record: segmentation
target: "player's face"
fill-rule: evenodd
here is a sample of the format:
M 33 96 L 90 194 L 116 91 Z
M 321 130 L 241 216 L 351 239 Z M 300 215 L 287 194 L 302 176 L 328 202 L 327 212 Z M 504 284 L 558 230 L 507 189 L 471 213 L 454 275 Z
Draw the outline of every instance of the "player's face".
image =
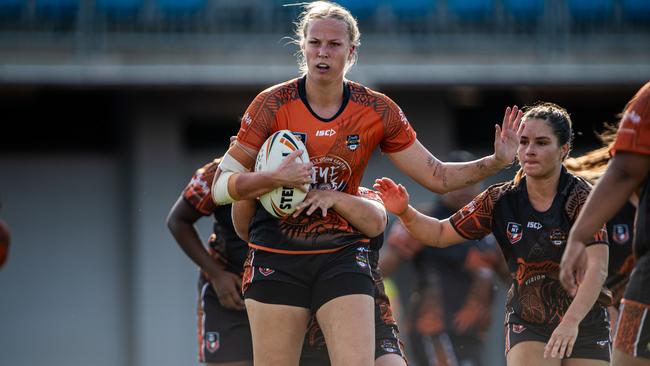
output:
M 562 160 L 568 150 L 568 144 L 560 146 L 551 126 L 545 120 L 539 119 L 530 119 L 525 122 L 526 124 L 520 140 L 518 151 L 518 155 L 520 163 L 526 175 L 532 177 L 545 177 L 551 175 L 561 168 Z
M 308 68 L 308 76 L 310 80 L 324 82 L 342 82 L 346 63 L 351 60 L 354 49 L 350 43 L 346 24 L 342 21 L 334 19 L 314 19 L 309 25 L 302 49 Z

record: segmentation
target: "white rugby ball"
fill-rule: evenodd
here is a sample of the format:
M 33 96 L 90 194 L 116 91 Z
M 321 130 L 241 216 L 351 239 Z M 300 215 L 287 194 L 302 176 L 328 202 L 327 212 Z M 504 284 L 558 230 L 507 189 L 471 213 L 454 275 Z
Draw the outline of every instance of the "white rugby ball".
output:
M 271 135 L 264 143 L 261 147 L 257 156 L 255 167 L 255 171 L 267 171 L 276 169 L 287 155 L 296 150 L 301 150 L 304 152 L 296 159 L 304 163 L 310 162 L 307 150 L 303 142 L 289 130 L 279 130 Z M 306 193 L 299 189 L 287 187 L 279 187 L 259 197 L 260 202 L 267 212 L 277 218 L 285 218 L 296 210 L 296 206 L 304 200 Z M 309 190 L 308 183 L 304 189 Z

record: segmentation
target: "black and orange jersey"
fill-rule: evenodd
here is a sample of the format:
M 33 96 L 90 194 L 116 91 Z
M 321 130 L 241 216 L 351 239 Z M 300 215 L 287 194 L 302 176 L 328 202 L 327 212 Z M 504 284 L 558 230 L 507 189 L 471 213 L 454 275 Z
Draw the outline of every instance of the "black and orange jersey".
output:
M 197 170 L 183 191 L 183 197 L 192 207 L 205 216 L 214 216 L 213 232 L 208 242 L 211 254 L 225 263 L 227 270 L 238 274 L 242 272 L 248 249 L 247 243 L 238 237 L 233 226 L 231 214 L 231 205 L 218 206 L 213 202 L 211 194 L 211 189 L 215 174 L 220 160 L 216 159 Z
M 644 155 L 650 155 L 650 81 L 639 90 L 626 106 L 611 153 L 614 155 L 618 152 L 626 152 Z M 634 250 L 636 258 L 639 258 L 650 250 L 650 204 L 649 200 L 650 180 L 647 179 L 641 193 L 638 210 L 635 229 L 635 235 Z
M 513 181 L 492 186 L 452 216 L 449 221 L 459 234 L 468 239 L 479 239 L 492 232 L 501 248 L 513 278 L 513 283 L 508 294 L 506 306 L 507 322 L 541 327 L 551 331 L 560 322 L 572 300 L 558 280 L 559 265 L 570 230 L 591 189 L 590 185 L 581 179 L 572 175 L 562 168 L 557 193 L 550 208 L 545 212 L 536 211 L 529 201 L 525 176 L 518 184 Z M 581 327 L 596 322 L 600 322 L 602 318 L 602 305 L 608 304 L 612 300 L 607 296 L 608 292 L 604 290 L 604 294 L 594 306 L 581 323 Z M 604 226 L 596 233 L 591 244 L 601 243 L 607 245 L 607 234 Z
M 612 293 L 613 303 L 617 307 L 622 297 L 629 279 L 630 274 L 634 266 L 634 258 L 632 245 L 634 236 L 634 224 L 636 209 L 629 201 L 613 218 L 609 220 L 606 226 L 609 240 L 610 241 L 609 254 L 608 274 L 605 285 Z
M 306 97 L 305 77 L 274 86 L 260 93 L 251 104 L 242 118 L 241 127 L 237 136 L 237 142 L 256 151 L 273 132 L 283 129 L 290 130 L 304 141 L 314 168 L 312 189 L 332 189 L 355 195 L 368 162 L 377 145 L 386 153 L 399 152 L 416 142 L 416 136 L 405 116 L 397 105 L 386 96 L 351 81 L 344 82 L 344 97 L 340 110 L 332 118 L 324 119 L 317 116 L 311 109 Z M 271 216 L 262 209 L 258 209 L 250 233 L 250 246 L 264 250 L 291 253 L 313 253 L 334 251 L 346 245 L 367 239 L 336 213 L 323 217 L 316 213 L 309 216 L 279 220 Z

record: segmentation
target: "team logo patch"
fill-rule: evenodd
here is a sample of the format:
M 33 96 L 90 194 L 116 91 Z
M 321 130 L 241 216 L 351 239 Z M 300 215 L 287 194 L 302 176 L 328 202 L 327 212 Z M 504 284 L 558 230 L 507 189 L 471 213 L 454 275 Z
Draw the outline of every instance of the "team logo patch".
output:
M 218 332 L 207 332 L 205 338 L 205 348 L 211 353 L 213 353 L 220 349 L 220 336 Z
M 630 236 L 629 232 L 629 228 L 627 224 L 617 224 L 613 226 L 613 240 L 618 244 L 624 244 L 629 240 Z
M 553 229 L 550 234 L 549 238 L 552 244 L 559 246 L 565 243 L 566 243 L 567 238 L 567 234 L 559 229 Z
M 273 269 L 266 267 L 258 267 L 258 271 L 265 277 L 270 275 L 275 272 Z
M 507 227 L 507 237 L 511 244 L 514 244 L 521 240 L 523 235 L 523 228 L 521 224 L 513 222 L 508 222 Z
M 307 136 L 306 133 L 300 132 L 293 132 L 292 130 L 292 134 L 303 142 L 303 144 L 306 144 L 306 140 Z
M 360 143 L 360 139 L 358 134 L 353 134 L 355 135 L 348 135 L 347 137 L 346 144 L 349 150 L 353 151 L 357 149 Z
M 366 255 L 363 255 L 365 254 L 361 252 L 356 254 L 356 261 L 358 265 L 362 268 L 367 268 L 368 266 L 368 260 Z
M 515 333 L 519 334 L 523 332 L 526 328 L 526 327 L 520 324 L 512 324 L 512 331 Z

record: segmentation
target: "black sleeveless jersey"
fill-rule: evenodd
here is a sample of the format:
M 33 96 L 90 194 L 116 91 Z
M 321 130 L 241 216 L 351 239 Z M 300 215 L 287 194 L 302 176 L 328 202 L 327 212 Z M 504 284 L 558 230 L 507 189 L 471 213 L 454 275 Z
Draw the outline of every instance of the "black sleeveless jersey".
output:
M 213 232 L 214 234 L 209 242 L 210 247 L 226 258 L 227 262 L 227 269 L 232 272 L 238 274 L 242 272 L 248 251 L 248 244 L 239 238 L 235 231 L 232 221 L 231 210 L 231 205 L 226 205 L 222 206 L 216 206 L 213 215 L 215 219 L 213 226 Z
M 573 300 L 558 281 L 559 265 L 570 229 L 585 201 L 591 188 L 587 182 L 569 173 L 562 167 L 556 196 L 547 212 L 536 211 L 529 201 L 525 176 L 518 184 L 512 181 L 491 186 L 450 218 L 450 222 L 460 235 L 468 239 L 480 239 L 489 233 L 493 233 L 502 250 L 513 278 L 513 284 L 509 290 L 506 306 L 506 323 L 514 323 L 540 327 L 550 332 L 558 325 Z M 581 322 L 581 330 L 590 325 L 597 327 L 602 326 L 604 307 L 612 300 L 607 295 L 603 295 Z M 604 224 L 602 228 L 594 237 L 592 244 L 608 244 Z
M 640 197 L 635 228 L 634 251 L 634 255 L 639 260 L 642 256 L 647 255 L 650 248 L 650 234 L 649 230 L 650 226 L 650 196 L 650 179 L 647 178 Z

